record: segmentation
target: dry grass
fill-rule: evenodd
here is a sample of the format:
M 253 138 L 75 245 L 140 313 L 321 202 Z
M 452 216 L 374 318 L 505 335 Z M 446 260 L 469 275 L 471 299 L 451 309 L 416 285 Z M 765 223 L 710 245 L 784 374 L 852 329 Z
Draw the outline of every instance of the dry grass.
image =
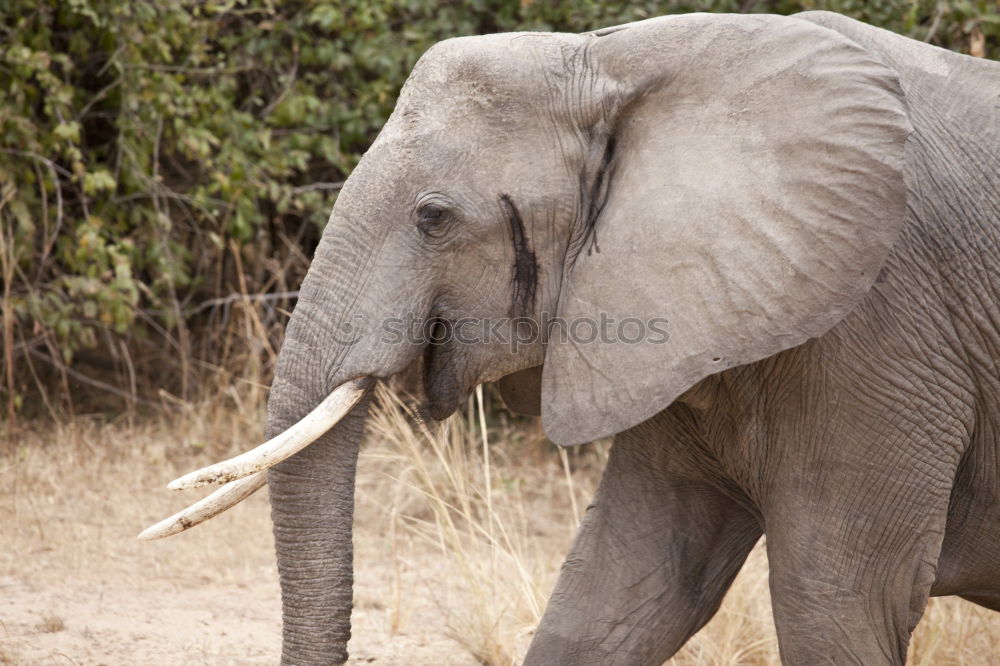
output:
M 179 473 L 241 450 L 261 434 L 262 413 L 230 393 L 227 407 L 186 407 L 182 416 L 102 425 L 86 419 L 36 429 L 0 462 L 0 664 L 182 664 L 273 663 L 277 659 L 279 607 L 265 492 L 191 533 L 149 545 L 133 540 L 138 530 L 186 504 L 193 496 L 168 493 L 162 485 Z M 519 664 L 606 457 L 606 442 L 558 455 L 536 430 L 487 420 L 477 399 L 470 400 L 468 413 L 430 432 L 414 424 L 396 400 L 383 392 L 359 466 L 356 547 L 357 572 L 355 626 L 351 649 L 356 664 Z M 678 665 L 778 664 L 763 550 L 756 549 L 716 618 L 669 663 Z M 911 664 L 1000 664 L 1000 616 L 955 599 L 933 600 L 912 642 Z
M 62 618 L 57 615 L 51 614 L 47 614 L 41 618 L 43 619 L 35 626 L 39 633 L 55 633 L 65 629 L 65 623 Z
M 591 495 L 606 453 L 606 446 L 596 446 L 573 457 L 579 479 L 574 485 L 567 474 L 569 458 L 559 459 L 539 435 L 529 436 L 512 428 L 485 434 L 480 392 L 463 420 L 457 418 L 432 431 L 418 427 L 389 392 L 381 392 L 381 401 L 390 407 L 376 411 L 372 424 L 380 442 L 367 452 L 372 467 L 383 467 L 384 479 L 363 490 L 373 498 L 395 493 L 384 517 L 426 543 L 434 546 L 455 574 L 452 581 L 457 602 L 443 609 L 449 633 L 483 664 L 512 664 L 520 661 L 543 609 L 557 570 L 578 522 L 579 497 Z M 504 442 L 503 446 L 489 446 L 489 438 Z

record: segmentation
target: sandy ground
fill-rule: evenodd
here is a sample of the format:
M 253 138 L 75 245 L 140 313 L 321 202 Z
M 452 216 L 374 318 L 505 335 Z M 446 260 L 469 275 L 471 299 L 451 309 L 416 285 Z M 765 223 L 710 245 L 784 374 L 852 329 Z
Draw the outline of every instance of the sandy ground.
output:
M 273 564 L 267 556 L 265 540 L 254 533 L 266 527 L 266 508 L 259 498 L 225 518 L 231 537 L 244 530 L 249 537 L 239 546 L 229 544 L 224 558 L 217 553 L 188 553 L 176 559 L 179 548 L 201 551 L 194 532 L 177 544 L 139 544 L 134 538 L 136 512 L 137 497 L 122 497 L 122 479 L 111 477 L 106 506 L 95 497 L 61 497 L 54 491 L 56 483 L 21 482 L 4 504 L 5 540 L 16 547 L 5 547 L 0 572 L 0 663 L 27 664 L 246 664 L 274 662 L 279 633 L 274 620 L 279 607 Z M 78 485 L 81 479 L 63 478 L 67 485 Z M 208 570 L 209 561 L 222 568 Z
M 27 664 L 276 664 L 280 648 L 280 599 L 269 545 L 254 533 L 243 548 L 233 548 L 223 567 L 230 582 L 148 562 L 129 562 L 110 553 L 107 559 L 84 566 L 72 566 L 73 553 L 42 547 L 27 554 L 31 566 L 5 567 L 0 582 L 0 663 Z M 399 585 L 414 590 L 424 588 L 416 573 L 437 558 L 429 548 L 410 543 L 398 569 L 385 559 L 358 568 L 352 663 L 472 665 L 478 662 L 445 632 L 439 599 L 433 599 L 428 588 L 422 595 L 409 594 L 400 614 L 387 600 L 400 576 Z M 233 533 L 268 530 L 266 500 L 262 496 L 233 520 Z M 359 552 L 379 549 L 377 534 L 359 537 Z M 194 532 L 182 538 L 196 539 Z
M 280 655 L 280 601 L 270 536 L 266 490 L 226 516 L 167 542 L 136 543 L 135 532 L 161 516 L 154 507 L 140 512 L 148 521 L 112 520 L 100 516 L 100 509 L 85 503 L 61 502 L 57 496 L 20 498 L 21 515 L 16 520 L 28 520 L 31 545 L 5 531 L 0 573 L 0 664 L 79 664 L 83 665 L 188 664 L 274 664 Z M 358 529 L 356 549 L 359 562 L 353 620 L 352 663 L 465 665 L 479 662 L 450 636 L 441 608 L 448 603 L 449 585 L 432 586 L 426 577 L 429 569 L 444 577 L 436 548 L 404 535 L 393 544 L 373 525 Z M 65 539 L 61 527 L 76 521 L 76 538 Z M 393 590 L 406 590 L 404 599 L 397 601 Z M 140 502 L 134 498 L 115 498 L 117 502 Z M 10 526 L 10 515 L 4 515 L 2 524 Z M 395 548 L 399 557 L 385 557 Z

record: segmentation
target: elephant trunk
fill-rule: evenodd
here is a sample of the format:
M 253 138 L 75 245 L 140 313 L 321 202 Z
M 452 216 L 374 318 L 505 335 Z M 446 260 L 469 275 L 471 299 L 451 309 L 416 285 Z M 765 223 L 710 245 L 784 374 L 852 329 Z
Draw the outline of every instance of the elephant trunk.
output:
M 274 533 L 283 604 L 283 643 L 282 664 L 339 664 L 346 661 L 352 608 L 353 566 L 352 531 L 356 461 L 369 400 L 366 395 L 340 423 L 307 448 L 271 469 L 268 476 Z M 271 422 L 277 428 L 294 422 L 294 416 L 278 410 L 272 413 Z
M 282 591 L 283 613 L 283 665 L 340 664 L 346 661 L 352 605 L 353 565 L 352 533 L 356 463 L 369 401 L 367 390 L 346 416 L 307 447 L 273 467 L 267 472 L 278 569 Z M 334 333 L 343 311 L 321 298 L 336 298 L 336 277 L 317 274 L 325 262 L 317 258 L 302 288 L 300 299 L 286 333 L 268 404 L 267 438 L 286 432 L 329 395 L 332 388 L 349 380 L 351 345 Z
M 361 234 L 341 226 L 328 228 L 301 288 L 298 304 L 288 325 L 268 403 L 268 439 L 286 431 L 331 395 L 345 389 L 359 400 L 338 423 L 305 448 L 270 469 L 268 477 L 277 560 L 283 603 L 283 664 L 340 664 L 346 661 L 352 605 L 353 561 L 352 532 L 356 462 L 369 404 L 369 376 L 389 376 L 419 350 L 383 345 L 378 334 L 384 303 L 374 304 L 352 289 L 372 278 L 361 268 L 371 263 L 372 244 Z
M 346 661 L 352 603 L 352 532 L 355 470 L 373 378 L 386 378 L 405 369 L 424 349 L 406 336 L 386 337 L 386 323 L 407 320 L 410 307 L 421 306 L 420 322 L 428 316 L 428 299 L 420 297 L 420 285 L 395 271 L 374 271 L 387 242 L 376 227 L 358 221 L 386 215 L 387 198 L 370 196 L 371 191 L 385 191 L 385 179 L 371 150 L 345 185 L 301 287 L 298 302 L 286 332 L 268 402 L 267 442 L 247 453 L 181 477 L 170 485 L 179 489 L 214 483 L 229 482 L 204 500 L 144 531 L 140 538 L 158 538 L 182 531 L 228 508 L 261 487 L 266 479 L 269 486 L 279 575 L 282 589 L 284 631 L 283 664 L 340 664 Z

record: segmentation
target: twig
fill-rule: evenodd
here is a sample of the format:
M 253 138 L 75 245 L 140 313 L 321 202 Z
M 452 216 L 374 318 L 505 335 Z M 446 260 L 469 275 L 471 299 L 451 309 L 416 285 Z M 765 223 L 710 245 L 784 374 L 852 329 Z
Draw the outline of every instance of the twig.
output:
M 292 54 L 293 52 L 293 63 L 287 75 L 288 81 L 281 93 L 274 99 L 261 111 L 260 118 L 265 120 L 280 103 L 284 100 L 295 85 L 298 66 L 299 64 L 299 48 L 297 43 L 293 43 Z
M 47 258 L 46 247 L 46 242 L 49 237 L 49 204 L 48 197 L 44 183 L 44 177 L 39 163 L 36 160 L 33 165 L 39 187 L 38 186 L 41 196 L 41 205 L 42 211 L 41 215 L 43 230 L 42 234 L 43 242 L 43 253 L 38 262 L 35 277 L 36 284 L 41 281 Z
M 0 148 L 0 152 L 32 158 L 42 162 L 51 168 L 59 172 L 68 178 L 72 178 L 73 174 L 53 161 L 39 154 L 29 151 L 25 151 L 14 149 L 4 148 Z
M 96 74 L 94 78 L 99 78 L 115 63 L 115 59 L 126 49 L 125 44 L 118 46 L 116 49 Z
M 179 354 L 184 352 L 179 343 L 179 342 L 151 316 L 141 309 L 135 309 L 136 316 L 147 324 L 151 328 L 165 339 L 169 345 L 175 349 Z
M 304 231 L 309 225 L 301 223 L 296 239 L 291 239 L 283 232 L 278 232 L 278 238 L 288 251 L 288 256 L 285 262 L 281 267 L 281 275 L 287 276 L 292 263 L 296 261 L 304 266 L 309 266 L 309 259 L 303 251 L 304 241 Z
M 162 184 L 151 181 L 146 177 L 140 174 L 140 178 L 148 185 L 157 189 L 157 193 L 143 192 L 136 192 L 114 198 L 113 202 L 117 204 L 144 199 L 151 199 L 158 197 L 175 200 L 190 204 L 197 207 L 207 215 L 211 215 L 208 209 L 198 206 L 198 202 L 194 197 L 171 190 Z M 229 205 L 229 201 L 213 197 L 205 197 L 204 201 L 218 205 Z
M 50 401 L 45 385 L 39 376 L 29 354 L 25 353 L 25 365 L 27 366 L 36 386 L 53 422 L 56 423 L 61 423 L 61 416 Z M 22 328 L 19 333 L 21 339 L 20 346 L 26 349 L 33 348 L 41 345 L 42 341 L 37 338 L 32 339 L 30 342 L 24 339 L 24 333 Z
M 189 333 L 177 294 L 173 279 L 168 279 L 167 283 L 170 299 L 170 305 L 175 317 L 178 339 L 181 349 L 179 355 L 181 378 L 181 397 L 186 401 L 189 396 L 190 370 L 191 347 Z M 163 208 L 163 204 L 159 196 L 160 185 L 158 180 L 159 168 L 159 150 L 163 125 L 163 115 L 157 119 L 157 134 L 154 146 L 154 153 L 150 176 L 140 175 L 142 179 L 153 185 L 152 190 L 156 193 L 151 200 L 158 217 L 169 219 Z M 174 258 L 167 237 L 161 237 L 160 244 L 164 254 L 173 264 Z
M 340 181 L 338 182 L 321 182 L 295 187 L 291 190 L 293 194 L 300 194 L 306 192 L 320 190 L 327 190 L 336 191 L 341 189 L 344 185 L 344 181 Z
M 137 397 L 137 382 L 135 370 L 128 347 L 123 339 L 118 341 L 122 356 L 127 369 L 129 378 L 130 394 L 133 400 Z
M 482 384 L 477 384 L 475 394 L 482 440 L 483 466 L 488 521 L 488 534 L 491 546 L 492 574 L 491 578 L 493 582 L 491 601 L 495 602 L 496 596 L 496 566 L 497 562 L 494 529 L 496 518 L 493 507 L 491 471 L 487 429 L 485 416 Z M 470 428 L 474 426 L 470 422 Z
M 573 529 L 574 533 L 579 527 L 581 518 L 577 504 L 573 480 L 569 464 L 567 452 L 565 447 L 559 446 L 558 450 L 564 473 L 567 486 L 567 490 L 570 497 L 571 507 L 574 522 Z
M 152 174 L 151 183 L 159 183 L 159 170 L 160 148 L 162 138 L 163 124 L 163 115 L 159 114 L 157 117 L 156 134 L 153 147 L 152 170 Z
M 124 77 L 120 76 L 114 80 L 114 81 L 98 91 L 76 116 L 76 120 L 81 121 L 94 105 L 100 101 L 113 89 L 122 83 Z M 99 77 L 104 70 L 102 67 L 102 71 L 95 76 Z M 112 62 L 110 58 L 108 63 Z
M 16 401 L 13 352 L 14 336 L 13 306 L 11 296 L 13 271 L 13 266 L 15 262 L 13 230 L 11 230 L 9 245 L 7 233 L 0 228 L 0 269 L 3 279 L 3 298 L 0 304 L 0 310 L 3 320 L 3 334 L 5 377 L 7 393 L 8 439 L 12 448 L 17 427 Z M 0 213 L 4 206 L 13 196 L 13 188 L 0 200 Z
M 299 295 L 299 290 L 273 293 L 241 294 L 243 293 L 233 293 L 227 296 L 215 298 L 204 301 L 194 308 L 188 311 L 189 315 L 196 314 L 208 309 L 220 306 L 227 306 L 237 302 L 264 302 L 289 299 L 297 299 Z
M 159 403 L 152 401 L 133 395 L 128 392 L 106 383 L 89 377 L 69 367 L 62 363 L 55 361 L 47 355 L 32 349 L 28 349 L 29 354 L 49 364 L 58 369 L 63 373 L 82 383 L 101 390 L 111 393 L 128 401 L 134 401 L 143 404 L 155 406 L 159 406 Z
M 63 212 L 64 208 L 62 192 L 59 177 L 60 173 L 68 178 L 73 178 L 71 173 L 51 160 L 34 152 L 0 148 L 0 152 L 31 158 L 46 165 L 50 172 L 55 189 L 57 204 L 57 214 L 56 225 L 51 236 L 47 237 L 42 253 L 42 259 L 40 263 L 44 264 L 51 251 L 52 247 L 59 235 L 63 222 Z M 44 188 L 43 184 L 39 183 L 40 187 Z
M 236 74 L 254 69 L 247 66 L 235 67 L 195 67 L 164 65 L 159 65 L 144 63 L 130 63 L 122 66 L 126 69 L 146 70 L 159 72 L 193 74 L 218 75 L 225 75 Z
M 247 339 L 252 341 L 255 328 L 259 340 L 261 340 L 273 365 L 276 361 L 276 353 L 269 340 L 266 328 L 260 320 L 256 310 L 248 307 L 245 311 L 247 316 Z M 240 295 L 244 303 L 249 305 L 248 293 L 244 269 L 243 269 L 239 246 L 235 240 L 230 240 L 230 250 L 233 255 L 240 288 Z
M 938 2 L 931 24 L 923 41 L 929 44 L 934 37 L 939 27 L 941 21 L 945 12 L 945 2 Z

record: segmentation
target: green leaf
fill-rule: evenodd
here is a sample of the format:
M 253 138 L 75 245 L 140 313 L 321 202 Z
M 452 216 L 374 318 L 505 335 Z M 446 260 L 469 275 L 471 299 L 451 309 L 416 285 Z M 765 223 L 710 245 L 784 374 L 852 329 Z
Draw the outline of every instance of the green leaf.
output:
M 70 122 L 61 122 L 57 124 L 53 131 L 53 135 L 58 139 L 75 142 L 80 142 L 80 124 L 75 121 Z
M 21 198 L 16 198 L 9 202 L 10 209 L 18 223 L 18 230 L 22 236 L 30 236 L 34 230 L 34 225 L 31 214 L 26 203 Z
M 97 171 L 85 174 L 83 184 L 84 192 L 89 195 L 93 195 L 101 191 L 113 190 L 117 187 L 117 183 L 109 171 L 102 169 Z

